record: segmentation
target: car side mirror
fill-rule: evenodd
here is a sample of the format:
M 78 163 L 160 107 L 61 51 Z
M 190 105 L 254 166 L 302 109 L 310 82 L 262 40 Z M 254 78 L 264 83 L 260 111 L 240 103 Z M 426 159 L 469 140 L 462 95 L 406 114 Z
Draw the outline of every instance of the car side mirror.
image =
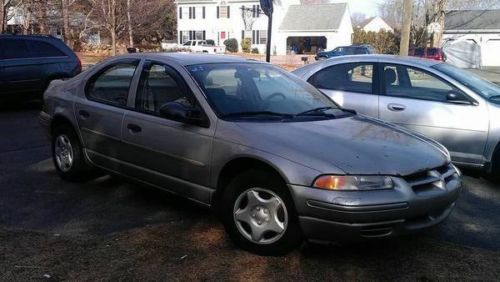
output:
M 196 107 L 189 107 L 177 102 L 169 102 L 162 105 L 159 110 L 160 115 L 167 118 L 181 122 L 203 126 L 208 128 L 208 123 L 201 110 Z
M 451 103 L 460 104 L 469 105 L 472 103 L 464 97 L 461 93 L 455 91 L 451 91 L 447 94 L 446 99 L 447 101 Z

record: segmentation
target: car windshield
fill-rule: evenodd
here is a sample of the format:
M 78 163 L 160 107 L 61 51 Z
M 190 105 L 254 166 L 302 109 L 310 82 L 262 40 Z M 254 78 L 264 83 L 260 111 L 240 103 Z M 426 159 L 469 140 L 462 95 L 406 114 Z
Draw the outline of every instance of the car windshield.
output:
M 444 63 L 433 66 L 433 67 L 465 85 L 479 95 L 487 99 L 495 100 L 500 101 L 500 86 L 499 86 L 476 75 L 472 73 L 458 68 L 445 63 Z
M 205 93 L 209 102 L 216 112 L 223 118 L 282 119 L 291 119 L 296 120 L 306 118 L 337 118 L 346 115 L 335 103 L 314 87 L 294 76 L 278 68 L 269 65 L 253 63 L 233 63 L 229 64 L 207 64 L 190 66 L 187 68 Z

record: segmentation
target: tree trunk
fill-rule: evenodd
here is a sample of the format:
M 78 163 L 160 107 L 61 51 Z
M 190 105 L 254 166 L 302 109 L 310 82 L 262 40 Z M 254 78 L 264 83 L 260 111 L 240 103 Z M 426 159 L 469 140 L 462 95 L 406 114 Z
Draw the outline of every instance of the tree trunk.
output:
M 117 23 L 116 14 L 116 0 L 112 0 L 111 3 L 111 26 L 110 30 L 112 41 L 112 55 L 115 56 L 116 54 L 116 21 Z
M 11 7 L 11 0 L 0 0 L 0 34 L 5 32 L 6 31 L 7 31 L 8 12 L 10 7 Z
M 441 0 L 436 4 L 437 6 L 437 12 L 436 21 L 439 25 L 440 26 L 440 30 L 439 31 L 434 33 L 433 41 L 433 45 L 432 47 L 436 48 L 440 47 L 443 35 L 445 22 L 445 17 L 446 13 L 445 10 L 447 6 L 448 2 L 448 0 Z
M 70 45 L 70 35 L 69 16 L 69 0 L 62 0 L 62 4 L 63 22 L 63 36 L 64 42 L 68 45 Z
M 128 24 L 129 42 L 129 47 L 134 47 L 133 32 L 132 26 L 130 8 L 131 10 L 131 0 L 127 0 L 127 18 Z
M 6 7 L 4 2 L 6 1 L 4 0 L 0 0 L 0 34 L 4 33 L 5 29 L 6 14 L 5 11 Z
M 412 0 L 404 0 L 404 1 L 403 24 L 401 32 L 400 54 L 402 56 L 408 56 L 409 44 L 410 40 L 411 24 L 412 24 L 413 6 Z
M 47 34 L 49 33 L 48 22 L 48 6 L 42 3 L 41 5 L 37 5 L 40 10 L 37 12 L 41 13 L 39 15 L 40 17 L 38 21 L 39 23 L 40 33 L 43 34 Z

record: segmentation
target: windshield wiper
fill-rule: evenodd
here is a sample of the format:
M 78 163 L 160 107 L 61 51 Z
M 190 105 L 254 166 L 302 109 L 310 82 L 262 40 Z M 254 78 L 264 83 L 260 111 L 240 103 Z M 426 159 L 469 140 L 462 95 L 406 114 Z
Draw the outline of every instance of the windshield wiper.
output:
M 291 114 L 290 114 L 274 112 L 270 111 L 250 111 L 248 112 L 237 112 L 224 115 L 222 116 L 225 118 L 244 117 L 266 116 L 280 117 L 283 118 L 292 118 L 295 116 Z
M 330 114 L 325 114 L 324 112 L 335 108 L 331 107 L 319 107 L 317 108 L 316 108 L 299 113 L 294 116 L 298 117 L 296 116 L 302 116 L 319 115 L 323 115 L 334 116 Z

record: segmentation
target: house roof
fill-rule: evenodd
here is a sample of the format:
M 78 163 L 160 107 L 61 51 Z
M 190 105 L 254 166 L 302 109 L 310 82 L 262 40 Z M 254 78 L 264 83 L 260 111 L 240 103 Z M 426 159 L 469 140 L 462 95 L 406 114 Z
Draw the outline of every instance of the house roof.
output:
M 454 10 L 446 13 L 445 22 L 445 31 L 454 31 L 461 30 L 459 31 L 486 30 L 500 30 L 500 10 Z
M 344 15 L 346 12 L 348 7 L 346 3 L 340 3 L 336 4 L 301 5 L 292 5 L 289 7 L 287 12 L 280 27 L 280 30 L 287 31 L 326 31 L 330 30 L 333 31 L 339 29 Z
M 372 21 L 376 18 L 375 17 L 372 17 L 368 18 L 363 21 L 359 24 L 359 27 L 363 28 L 367 25 Z

